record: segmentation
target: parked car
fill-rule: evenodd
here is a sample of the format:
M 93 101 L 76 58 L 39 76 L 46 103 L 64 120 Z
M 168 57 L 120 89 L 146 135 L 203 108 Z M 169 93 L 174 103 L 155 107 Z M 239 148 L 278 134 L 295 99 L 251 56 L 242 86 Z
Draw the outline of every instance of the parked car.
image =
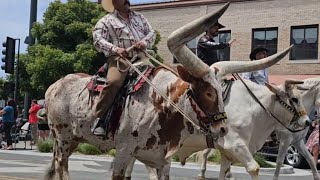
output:
M 303 168 L 301 169 L 309 168 L 309 166 L 307 162 L 304 157 L 300 154 L 296 148 L 290 145 L 288 149 L 287 153 L 285 156 L 284 163 L 292 166 L 295 168 Z M 274 138 L 269 138 L 272 140 L 268 140 L 258 152 L 260 154 L 268 158 L 276 159 L 278 155 L 279 143 L 276 139 L 276 137 L 272 137 Z M 311 131 L 310 129 L 305 138 L 305 142 L 306 142 L 311 133 L 312 129 Z M 274 136 L 276 135 L 274 134 L 273 134 Z

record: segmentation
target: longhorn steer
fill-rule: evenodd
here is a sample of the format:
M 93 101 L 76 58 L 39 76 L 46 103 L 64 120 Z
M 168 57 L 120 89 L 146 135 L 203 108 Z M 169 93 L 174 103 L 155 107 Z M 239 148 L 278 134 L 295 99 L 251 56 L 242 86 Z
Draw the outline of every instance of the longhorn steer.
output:
M 312 171 L 315 180 L 320 180 L 320 178 L 316 167 L 316 163 L 314 162 L 313 158 L 306 147 L 304 140 L 308 130 L 308 128 L 302 131 L 298 132 L 291 132 L 281 126 L 277 130 L 277 136 L 280 141 L 279 145 L 279 149 L 277 159 L 277 164 L 275 174 L 273 180 L 277 180 L 279 176 L 280 169 L 282 165 L 289 146 L 291 143 L 298 150 L 307 161 Z M 302 98 L 304 106 L 309 115 L 314 105 L 320 113 L 320 78 L 312 78 L 304 80 L 304 84 L 299 85 L 299 89 L 306 89 L 302 94 Z M 202 163 L 201 170 L 201 174 L 199 174 L 199 177 L 203 178 L 205 173 L 206 167 L 206 162 L 207 156 L 211 149 L 206 149 L 203 153 L 203 157 L 204 161 Z M 232 173 L 227 173 L 230 175 Z
M 279 149 L 277 159 L 277 164 L 275 174 L 273 179 L 278 180 L 280 169 L 282 165 L 289 146 L 290 144 L 294 146 L 302 155 L 306 159 L 308 163 L 311 168 L 314 180 L 320 180 L 320 177 L 317 170 L 316 164 L 313 158 L 307 148 L 304 141 L 306 135 L 309 129 L 305 129 L 304 131 L 293 133 L 287 130 L 280 130 L 277 132 L 277 136 L 280 141 L 279 145 Z M 316 106 L 317 112 L 320 112 L 320 78 L 312 78 L 304 80 L 304 84 L 300 85 L 301 88 L 309 89 L 302 93 L 303 103 L 305 107 L 308 114 L 309 114 L 314 106 Z
M 229 95 L 225 102 L 225 108 L 228 115 L 229 129 L 229 133 L 225 136 L 219 139 L 215 146 L 221 153 L 221 167 L 219 176 L 219 180 L 224 180 L 232 162 L 241 162 L 254 180 L 258 179 L 259 165 L 254 159 L 252 155 L 260 149 L 271 132 L 277 128 L 282 128 L 282 125 L 278 121 L 274 119 L 254 100 L 240 80 L 233 82 Z M 298 129 L 304 127 L 308 124 L 309 120 L 302 103 L 301 96 L 293 84 L 304 82 L 287 81 L 281 88 L 267 84 L 267 87 L 259 85 L 245 79 L 244 81 L 259 100 L 266 108 L 286 126 L 293 125 Z M 190 140 L 182 146 L 178 154 L 181 159 L 185 159 L 191 155 L 191 152 L 195 152 L 205 148 L 206 146 L 204 136 L 195 136 L 193 141 Z M 278 98 L 287 103 L 288 105 L 290 100 L 299 114 L 300 114 L 299 118 L 291 122 L 294 114 L 280 104 Z M 204 153 L 204 161 L 201 167 L 201 174 L 198 175 L 199 179 L 203 179 L 206 168 L 206 159 L 210 149 L 206 149 Z M 202 146 L 198 144 L 198 149 L 189 149 L 195 146 L 191 143 L 195 141 L 202 142 Z
M 219 82 L 225 74 L 239 72 L 252 71 L 265 68 L 279 61 L 288 53 L 289 49 L 263 60 L 248 62 L 222 62 L 216 68 L 211 69 L 193 54 L 185 45 L 190 40 L 202 33 L 215 23 L 227 8 L 229 3 L 217 11 L 200 18 L 174 32 L 168 39 L 168 47 L 174 55 L 183 65 L 178 67 L 179 78 L 175 73 L 162 68 L 155 71 L 150 80 L 161 92 L 183 110 L 184 116 L 162 97 L 151 85 L 146 84 L 137 92 L 127 97 L 124 109 L 120 119 L 120 124 L 115 136 L 115 141 L 101 137 L 97 137 L 91 134 L 91 125 L 94 120 L 93 113 L 91 108 L 95 101 L 90 99 L 86 84 L 90 81 L 90 77 L 85 77 L 74 74 L 67 75 L 50 86 L 45 95 L 49 125 L 55 139 L 52 162 L 44 179 L 70 179 L 68 168 L 68 158 L 80 142 L 86 142 L 94 145 L 104 151 L 116 147 L 117 153 L 114 163 L 113 179 L 122 179 L 127 165 L 132 156 L 151 166 L 159 168 L 168 163 L 166 159 L 179 150 L 182 143 L 193 131 L 194 126 L 199 127 L 216 137 L 227 135 L 228 128 L 223 120 L 212 121 L 212 117 L 218 114 L 224 113 L 224 107 L 221 87 Z M 202 116 L 198 116 L 191 106 L 197 106 L 197 111 L 202 110 Z M 194 95 L 191 102 L 187 93 L 188 89 L 192 90 Z

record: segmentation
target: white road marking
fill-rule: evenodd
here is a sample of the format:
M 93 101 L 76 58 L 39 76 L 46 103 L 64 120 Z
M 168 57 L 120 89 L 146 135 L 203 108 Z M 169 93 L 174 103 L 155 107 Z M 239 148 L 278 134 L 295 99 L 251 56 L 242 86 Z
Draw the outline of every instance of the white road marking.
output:
M 22 160 L 0 160 L 0 164 L 4 164 L 0 168 L 0 172 L 7 173 L 18 173 L 16 172 L 23 173 L 43 173 L 47 168 L 49 164 L 50 160 L 46 161 L 48 162 L 47 164 L 43 164 L 26 162 Z M 94 167 L 85 167 L 88 166 L 92 166 L 101 167 L 103 166 L 93 161 L 71 161 L 73 160 L 69 161 L 69 165 L 70 171 L 83 171 L 90 172 L 103 173 L 107 172 L 107 167 L 104 168 L 106 169 L 100 169 L 102 168 L 97 169 Z M 2 167 L 6 165 L 9 165 L 6 167 Z

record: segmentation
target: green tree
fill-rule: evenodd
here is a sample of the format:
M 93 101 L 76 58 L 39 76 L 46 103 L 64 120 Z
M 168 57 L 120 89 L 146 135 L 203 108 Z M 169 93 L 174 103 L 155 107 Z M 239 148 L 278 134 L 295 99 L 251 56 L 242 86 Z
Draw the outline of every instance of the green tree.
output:
M 96 3 L 91 2 L 87 0 L 70 0 L 66 3 L 62 3 L 59 1 L 55 1 L 50 4 L 44 15 L 42 23 L 38 22 L 34 24 L 32 31 L 37 43 L 28 49 L 28 53 L 20 57 L 20 86 L 22 90 L 31 92 L 33 97 L 38 98 L 43 98 L 46 89 L 53 83 L 60 78 L 70 73 L 81 72 L 93 74 L 104 62 L 103 56 L 94 49 L 92 39 L 92 30 L 95 24 L 101 17 L 105 15 L 105 11 Z
M 55 1 L 50 4 L 44 15 L 42 24 L 39 22 L 34 24 L 32 31 L 37 43 L 28 49 L 28 54 L 22 55 L 20 59 L 20 85 L 22 90 L 31 92 L 34 98 L 43 98 L 46 89 L 54 82 L 68 74 L 78 72 L 94 74 L 105 61 L 105 57 L 102 53 L 98 53 L 93 46 L 92 35 L 93 28 L 97 21 L 106 14 L 106 13 L 99 4 L 86 0 L 70 0 L 66 3 L 62 3 L 59 1 Z M 159 43 L 161 38 L 159 33 L 157 33 L 156 43 Z M 155 55 L 157 59 L 161 60 L 160 56 Z M 156 46 L 153 46 L 153 50 L 157 51 Z
M 0 99 L 7 99 L 8 95 L 4 88 L 4 84 L 6 81 L 4 78 L 0 77 Z

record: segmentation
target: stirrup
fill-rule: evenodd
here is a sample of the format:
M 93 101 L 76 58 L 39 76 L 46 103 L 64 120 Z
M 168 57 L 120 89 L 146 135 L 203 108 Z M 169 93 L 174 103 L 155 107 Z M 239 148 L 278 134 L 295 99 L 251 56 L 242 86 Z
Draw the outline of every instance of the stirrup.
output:
M 106 132 L 104 128 L 100 127 L 98 127 L 94 130 L 93 134 L 97 136 L 106 136 Z
M 100 120 L 100 118 L 96 118 L 91 129 L 91 132 L 94 133 L 95 129 L 96 129 L 98 124 Z

